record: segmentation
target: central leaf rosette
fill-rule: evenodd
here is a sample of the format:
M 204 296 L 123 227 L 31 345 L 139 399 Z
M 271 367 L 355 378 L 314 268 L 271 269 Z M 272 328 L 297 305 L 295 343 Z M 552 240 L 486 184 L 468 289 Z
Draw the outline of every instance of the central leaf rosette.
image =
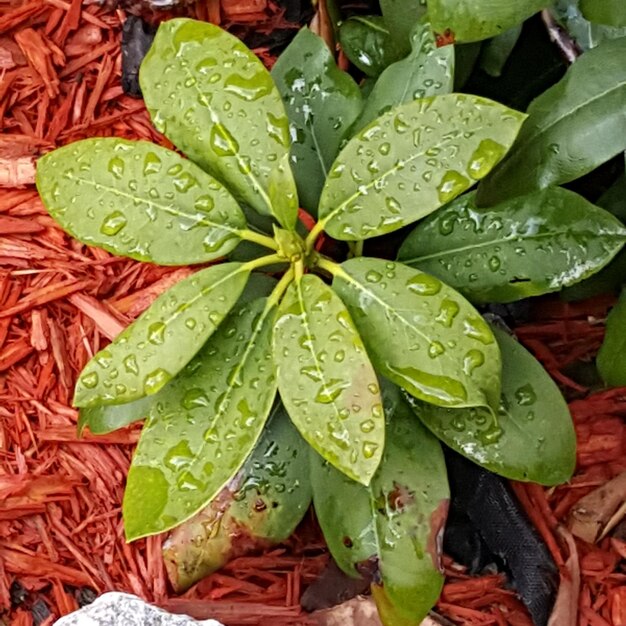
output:
M 171 559 L 184 552 L 194 565 L 173 569 L 180 588 L 212 569 L 201 560 L 211 554 L 216 568 L 231 549 L 194 549 L 218 537 L 228 545 L 229 528 L 272 542 L 285 539 L 301 519 L 314 493 L 316 510 L 333 556 L 347 573 L 355 576 L 365 564 L 376 564 L 374 595 L 386 623 L 421 619 L 436 600 L 442 583 L 440 534 L 449 495 L 439 438 L 475 461 L 510 477 L 554 484 L 571 474 L 574 436 L 567 409 L 539 364 L 509 337 L 496 334 L 472 304 L 485 298 L 512 298 L 543 293 L 571 282 L 573 254 L 554 263 L 555 278 L 546 285 L 538 264 L 522 274 L 517 256 L 568 220 L 591 241 L 595 236 L 581 216 L 544 211 L 545 227 L 539 233 L 535 216 L 525 217 L 529 203 L 572 203 L 573 192 L 546 192 L 509 203 L 511 219 L 500 219 L 499 206 L 482 211 L 471 194 L 449 204 L 489 173 L 510 149 L 526 116 L 489 99 L 452 92 L 454 50 L 437 48 L 428 24 L 419 24 L 405 43 L 409 56 L 383 70 L 366 103 L 353 78 L 338 69 L 326 44 L 306 28 L 269 73 L 245 44 L 216 26 L 183 18 L 162 23 L 140 71 L 141 88 L 154 125 L 188 158 L 153 144 L 110 138 L 87 139 L 56 150 L 38 161 L 37 186 L 48 211 L 65 229 L 85 243 L 136 259 L 165 265 L 214 264 L 197 271 L 163 293 L 136 321 L 86 365 L 76 387 L 74 404 L 80 408 L 80 426 L 103 433 L 148 415 L 129 474 L 124 502 L 125 531 L 129 540 L 171 529 L 201 512 L 167 549 Z M 432 214 L 400 248 L 402 262 L 363 256 L 363 242 L 396 231 Z M 582 278 L 605 263 L 622 247 L 626 230 L 593 206 L 595 227 L 611 240 L 597 245 Z M 346 243 L 351 259 L 332 259 L 315 250 L 322 232 Z M 318 220 L 307 234 L 297 220 L 299 204 Z M 479 274 L 487 253 L 492 275 Z M 426 81 L 415 67 L 438 79 Z M 550 457 L 533 452 L 541 444 Z M 580 203 L 574 213 L 592 210 Z

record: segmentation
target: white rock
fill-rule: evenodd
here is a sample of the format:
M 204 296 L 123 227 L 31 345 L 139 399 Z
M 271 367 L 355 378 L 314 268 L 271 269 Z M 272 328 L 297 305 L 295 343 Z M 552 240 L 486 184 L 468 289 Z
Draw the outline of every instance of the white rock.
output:
M 114 592 L 110 592 L 102 595 L 89 605 L 56 621 L 54 626 L 224 626 L 215 620 L 198 621 L 184 615 L 173 615 L 146 603 L 138 597 L 129 594 Z

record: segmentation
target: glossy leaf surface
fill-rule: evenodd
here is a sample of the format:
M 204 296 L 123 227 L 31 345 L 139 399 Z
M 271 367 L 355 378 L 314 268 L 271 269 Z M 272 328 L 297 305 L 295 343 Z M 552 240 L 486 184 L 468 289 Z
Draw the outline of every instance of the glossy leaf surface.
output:
M 616 218 L 573 192 L 560 188 L 550 188 L 503 202 L 490 209 L 476 208 L 475 193 L 466 194 L 420 223 L 401 246 L 398 257 L 400 261 L 436 276 L 444 282 L 460 291 L 473 302 L 508 302 L 557 290 L 582 280 L 605 266 L 617 253 L 626 241 L 626 229 Z
M 302 435 L 316 451 L 349 477 L 364 484 L 368 484 L 381 459 L 384 443 L 384 415 L 378 382 L 364 346 L 345 307 L 337 295 L 318 276 L 308 274 L 290 285 L 279 307 L 274 336 L 274 353 L 278 370 L 278 384 L 281 397 L 292 420 Z
M 292 140 L 291 157 L 292 168 L 296 179 L 301 206 L 311 214 L 316 215 L 320 195 L 327 173 L 339 151 L 339 145 L 362 109 L 362 97 L 359 88 L 349 74 L 338 69 L 334 59 L 324 40 L 303 27 L 279 58 L 271 72 L 281 94 L 289 116 Z
M 351 139 L 332 166 L 320 200 L 319 217 L 326 231 L 334 238 L 345 240 L 359 240 L 388 233 L 425 216 L 463 192 L 484 176 L 500 161 L 515 138 L 525 116 L 492 101 L 475 96 L 451 94 L 417 100 L 401 106 L 379 118 Z
M 291 535 L 307 511 L 311 500 L 309 457 L 309 446 L 299 435 L 282 405 L 278 402 L 258 443 L 233 481 L 205 509 L 173 531 L 164 546 L 164 558 L 169 577 L 177 592 L 182 592 L 191 585 L 223 566 L 235 556 L 246 554 L 251 550 L 270 546 L 285 540 Z
M 292 228 L 296 222 L 298 204 L 295 183 L 285 161 L 290 146 L 288 122 L 280 96 L 270 75 L 257 57 L 238 39 L 213 24 L 187 19 L 172 19 L 161 24 L 152 45 L 141 66 L 140 82 L 145 101 L 155 127 L 167 137 L 194 162 L 223 182 L 235 196 L 265 215 L 275 214 L 285 228 Z M 282 180 L 283 200 L 291 208 L 288 216 L 283 209 L 276 211 L 272 202 L 271 183 L 277 177 Z
M 437 48 L 434 36 L 428 24 L 418 24 L 411 35 L 412 51 L 407 57 L 388 66 L 379 77 L 365 104 L 364 109 L 356 125 L 356 129 L 361 129 L 392 108 L 416 99 L 452 92 L 454 71 L 454 46 L 446 46 Z
M 569 480 L 575 467 L 576 436 L 568 407 L 559 389 L 538 361 L 512 337 L 498 328 L 493 328 L 502 356 L 502 395 L 496 423 L 491 414 L 479 408 L 465 409 L 445 409 L 413 401 L 415 413 L 432 432 L 447 445 L 481 466 L 510 479 L 534 482 L 545 485 L 556 485 Z
M 549 0 L 428 0 L 428 13 L 434 30 L 438 33 L 449 31 L 457 42 L 467 42 L 483 40 L 497 35 L 520 23 L 549 4 Z
M 347 478 L 314 453 L 311 460 L 314 505 L 325 539 L 336 562 L 347 574 L 354 577 L 365 572 L 379 572 L 385 594 L 395 609 L 405 617 L 412 617 L 419 623 L 438 598 L 443 582 L 441 570 L 441 537 L 447 513 L 449 494 L 444 459 L 439 442 L 421 426 L 395 386 L 385 385 L 384 398 L 387 421 L 387 440 L 382 462 L 369 487 L 365 487 Z
M 601 347 L 598 353 L 596 362 L 599 373 L 606 384 L 613 387 L 626 386 L 626 335 L 624 331 L 626 327 L 626 291 L 622 291 L 620 298 L 607 317 L 606 326 L 606 333 Z
M 606 42 L 581 56 L 568 70 L 564 78 L 533 101 L 528 109 L 528 117 L 511 152 L 479 187 L 478 203 L 492 205 L 508 198 L 551 186 L 565 183 L 580 177 L 626 149 L 626 116 L 623 111 L 626 98 L 626 37 Z
M 76 386 L 74 406 L 87 407 L 108 404 L 123 404 L 157 392 L 185 366 L 213 333 L 235 303 L 244 288 L 250 272 L 241 263 L 225 263 L 202 270 L 179 282 L 155 300 L 149 308 L 108 346 L 96 354 L 82 371 Z
M 109 138 L 80 140 L 56 150 L 40 158 L 37 165 L 37 187 L 46 208 L 67 232 L 84 243 L 101 247 L 115 254 L 166 265 L 179 265 L 204 262 L 223 256 L 239 243 L 238 230 L 245 227 L 245 219 L 235 200 L 222 185 L 191 162 L 171 151 L 149 142 Z
M 271 348 L 271 338 L 274 309 L 267 306 L 267 298 L 261 298 L 235 308 L 198 355 L 172 382 L 163 398 L 152 407 L 149 419 L 143 431 L 129 472 L 124 501 L 124 516 L 126 535 L 129 540 L 170 529 L 189 518 L 214 498 L 240 468 L 255 445 L 267 420 L 276 392 L 276 383 Z
M 333 287 L 344 301 L 365 344 L 369 355 L 378 371 L 419 399 L 442 406 L 497 406 L 500 394 L 500 360 L 498 347 L 489 327 L 477 311 L 459 294 L 436 278 L 402 264 L 362 257 L 344 262 L 333 280 Z
M 96 434 L 106 434 L 128 425 L 136 421 L 146 418 L 148 415 L 151 407 L 160 395 L 156 394 L 155 395 L 147 396 L 126 404 L 96 406 L 88 408 L 81 408 L 79 411 L 79 417 L 77 425 L 78 434 L 79 436 L 87 425 L 91 433 Z
M 426 0 L 380 0 L 381 11 L 386 25 L 390 32 L 395 44 L 405 56 L 411 49 L 411 35 L 414 27 L 417 22 L 426 12 Z
M 626 27 L 626 4 L 621 0 L 581 0 L 580 7 L 585 18 L 593 22 L 620 28 Z
M 351 17 L 342 23 L 339 30 L 339 38 L 342 49 L 350 61 L 365 74 L 373 77 L 377 76 L 391 63 L 397 60 L 401 56 L 383 17 L 371 15 Z

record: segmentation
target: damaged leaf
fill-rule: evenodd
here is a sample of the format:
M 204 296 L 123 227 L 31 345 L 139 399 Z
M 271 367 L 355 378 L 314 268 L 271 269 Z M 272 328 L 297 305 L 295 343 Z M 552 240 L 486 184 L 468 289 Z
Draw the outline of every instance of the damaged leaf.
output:
M 382 462 L 369 487 L 365 487 L 349 479 L 312 452 L 311 459 L 313 494 L 316 513 L 333 558 L 349 576 L 364 575 L 383 587 L 385 595 L 396 611 L 405 618 L 420 621 L 436 601 L 443 584 L 440 559 L 442 534 L 447 512 L 449 494 L 444 460 L 440 445 L 414 418 L 408 405 L 402 398 L 399 389 L 390 384 L 385 384 L 383 393 L 387 423 L 387 441 Z M 350 503 L 339 507 L 337 503 Z
M 181 593 L 194 583 L 220 568 L 232 559 L 256 549 L 273 545 L 285 540 L 291 535 L 309 507 L 311 494 L 307 445 L 293 426 L 282 404 L 277 403 L 261 438 L 239 472 L 208 507 L 174 530 L 164 545 L 163 552 L 169 579 L 177 593 Z

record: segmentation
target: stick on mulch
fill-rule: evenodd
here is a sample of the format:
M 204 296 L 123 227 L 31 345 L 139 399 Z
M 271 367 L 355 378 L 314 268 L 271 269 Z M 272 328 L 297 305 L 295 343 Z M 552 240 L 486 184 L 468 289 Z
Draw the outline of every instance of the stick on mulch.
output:
M 142 101 L 124 94 L 121 82 L 122 62 L 120 44 L 125 13 L 76 0 L 18 0 L 0 5 L 0 620 L 12 626 L 46 625 L 109 589 L 128 591 L 171 610 L 220 619 L 227 624 L 306 624 L 300 609 L 300 595 L 325 567 L 329 558 L 313 519 L 309 519 L 289 543 L 264 555 L 239 558 L 177 598 L 168 589 L 160 552 L 162 536 L 125 544 L 120 511 L 124 482 L 139 428 L 133 427 L 106 436 L 75 440 L 76 411 L 69 407 L 75 378 L 88 359 L 173 283 L 190 273 L 190 268 L 162 268 L 110 256 L 104 251 L 79 245 L 56 227 L 43 208 L 32 185 L 35 157 L 55 147 L 87 136 L 119 136 L 168 144 L 152 127 Z M 602 319 L 611 301 L 568 307 L 549 299 L 537 322 L 519 327 L 517 335 L 575 400 L 571 404 L 578 436 L 578 472 L 570 484 L 547 490 L 528 484 L 514 487 L 566 577 L 571 555 L 560 529 L 578 500 L 626 470 L 626 390 L 613 390 L 588 396 L 586 388 L 566 373 L 570 365 L 595 353 L 603 336 Z M 579 626 L 615 626 L 626 623 L 626 577 L 620 564 L 626 556 L 625 536 L 604 537 L 595 545 L 576 540 L 581 584 Z M 530 626 L 525 609 L 500 575 L 473 577 L 446 558 L 447 583 L 437 610 L 459 624 Z M 203 0 L 193 8 L 197 18 L 219 22 L 243 36 L 293 28 L 285 19 L 285 7 L 265 0 Z M 256 51 L 269 66 L 273 60 L 269 45 Z

